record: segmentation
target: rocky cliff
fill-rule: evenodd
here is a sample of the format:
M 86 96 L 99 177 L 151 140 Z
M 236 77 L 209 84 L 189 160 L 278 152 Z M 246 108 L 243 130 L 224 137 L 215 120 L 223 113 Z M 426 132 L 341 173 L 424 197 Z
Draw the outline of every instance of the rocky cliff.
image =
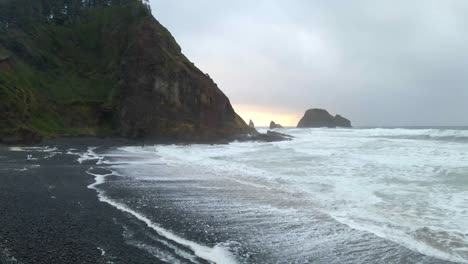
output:
M 330 128 L 341 127 L 351 127 L 351 121 L 339 115 L 333 116 L 323 109 L 308 109 L 305 113 L 299 122 L 297 126 L 299 128 L 309 128 L 326 127 Z
M 120 104 L 118 110 L 118 128 L 121 135 L 132 138 L 141 138 L 192 141 L 209 141 L 231 137 L 248 131 L 248 127 L 244 122 L 235 112 L 228 99 L 208 75 L 202 72 L 182 54 L 180 48 L 166 29 L 162 26 L 152 17 L 145 17 L 135 30 L 136 38 L 125 52 L 122 58 L 121 80 L 123 87 L 120 97 Z
M 86 1 L 76 1 L 77 10 L 65 9 L 69 13 L 48 14 L 57 9 L 45 10 L 47 6 L 40 6 L 42 1 L 20 0 L 7 0 L 0 3 L 0 18 L 7 18 L 11 20 L 0 20 L 0 142 L 12 143 L 37 141 L 44 137 L 87 135 L 116 136 L 160 142 L 210 142 L 235 138 L 252 131 L 235 112 L 228 99 L 209 76 L 201 71 L 181 53 L 181 49 L 172 36 L 151 14 L 139 0 L 109 1 L 94 6 Z M 24 21 L 2 11 L 33 5 Z

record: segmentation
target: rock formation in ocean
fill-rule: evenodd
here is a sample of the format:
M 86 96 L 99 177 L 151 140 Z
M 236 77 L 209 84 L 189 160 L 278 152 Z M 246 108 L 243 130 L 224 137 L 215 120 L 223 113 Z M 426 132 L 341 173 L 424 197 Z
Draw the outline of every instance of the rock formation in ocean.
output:
M 299 122 L 297 126 L 299 128 L 309 128 L 326 127 L 330 128 L 341 127 L 351 127 L 351 121 L 339 115 L 333 116 L 323 109 L 308 109 L 305 113 Z
M 352 127 L 351 122 L 350 120 L 345 118 L 340 115 L 336 115 L 334 118 L 335 124 L 337 127 Z
M 271 121 L 269 127 L 271 129 L 282 128 L 284 127 L 279 124 L 277 124 L 273 121 Z
M 235 112 L 229 100 L 209 76 L 201 71 L 181 53 L 181 49 L 172 36 L 152 15 L 147 5 L 139 0 L 109 1 L 71 0 L 71 4 L 58 0 L 43 1 L 31 0 L 5 0 L 0 2 L 0 142 L 20 142 L 37 141 L 44 137 L 88 135 L 107 136 L 122 136 L 127 138 L 162 142 L 210 142 L 234 138 L 253 131 Z
M 241 142 L 250 141 L 271 142 L 279 141 L 292 140 L 293 136 L 287 134 L 275 132 L 275 131 L 268 130 L 266 133 L 262 133 L 254 132 L 248 135 L 242 136 L 237 138 L 237 140 Z
M 251 120 L 249 120 L 249 127 L 251 128 L 255 128 L 254 122 Z

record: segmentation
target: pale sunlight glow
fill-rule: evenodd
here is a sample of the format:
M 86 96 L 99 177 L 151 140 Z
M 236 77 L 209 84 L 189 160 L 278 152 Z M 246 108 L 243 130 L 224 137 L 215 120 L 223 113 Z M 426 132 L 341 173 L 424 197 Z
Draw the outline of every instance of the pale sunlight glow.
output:
M 235 110 L 244 120 L 247 124 L 251 119 L 257 127 L 265 127 L 269 126 L 270 122 L 272 121 L 283 126 L 289 126 L 296 127 L 297 123 L 300 118 L 298 113 L 295 113 L 286 109 L 275 109 L 262 107 L 251 105 L 239 104 L 235 104 L 234 107 Z

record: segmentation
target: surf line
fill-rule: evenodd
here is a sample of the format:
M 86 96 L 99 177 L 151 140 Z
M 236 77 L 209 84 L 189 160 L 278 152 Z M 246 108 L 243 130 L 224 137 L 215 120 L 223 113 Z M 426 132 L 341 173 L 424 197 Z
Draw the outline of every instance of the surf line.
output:
M 237 263 L 234 257 L 224 248 L 217 245 L 211 248 L 186 239 L 174 234 L 152 222 L 149 218 L 131 209 L 125 205 L 114 201 L 105 196 L 105 192 L 97 187 L 105 182 L 105 178 L 109 176 L 116 175 L 114 171 L 107 174 L 98 174 L 92 173 L 93 167 L 92 167 L 86 171 L 86 173 L 95 177 L 95 182 L 87 186 L 90 189 L 97 191 L 98 199 L 102 202 L 104 202 L 114 207 L 123 212 L 128 213 L 144 223 L 150 228 L 157 232 L 160 235 L 174 242 L 187 247 L 193 251 L 195 255 L 201 258 L 214 263 L 231 264 Z

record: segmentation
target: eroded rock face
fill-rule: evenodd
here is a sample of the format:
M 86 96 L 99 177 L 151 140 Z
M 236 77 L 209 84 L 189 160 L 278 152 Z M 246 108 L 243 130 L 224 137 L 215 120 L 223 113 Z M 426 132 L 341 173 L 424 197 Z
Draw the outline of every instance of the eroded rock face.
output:
M 214 141 L 234 137 L 240 134 L 248 132 L 250 128 L 235 112 L 228 99 L 208 75 L 202 72 L 182 54 L 180 48 L 168 31 L 153 18 L 148 18 L 136 29 L 134 41 L 125 54 L 122 64 L 122 75 L 121 82 L 123 86 L 118 121 L 121 134 L 126 137 L 140 139 L 176 141 Z
M 249 120 L 249 127 L 251 128 L 255 128 L 255 126 L 252 120 Z
M 299 122 L 297 126 L 299 128 L 311 128 L 326 127 L 330 128 L 341 127 L 351 127 L 351 122 L 347 119 L 339 115 L 333 116 L 323 109 L 308 109 L 305 113 Z
M 270 124 L 269 128 L 271 129 L 282 128 L 284 127 L 279 124 L 277 124 L 273 121 L 271 121 Z

